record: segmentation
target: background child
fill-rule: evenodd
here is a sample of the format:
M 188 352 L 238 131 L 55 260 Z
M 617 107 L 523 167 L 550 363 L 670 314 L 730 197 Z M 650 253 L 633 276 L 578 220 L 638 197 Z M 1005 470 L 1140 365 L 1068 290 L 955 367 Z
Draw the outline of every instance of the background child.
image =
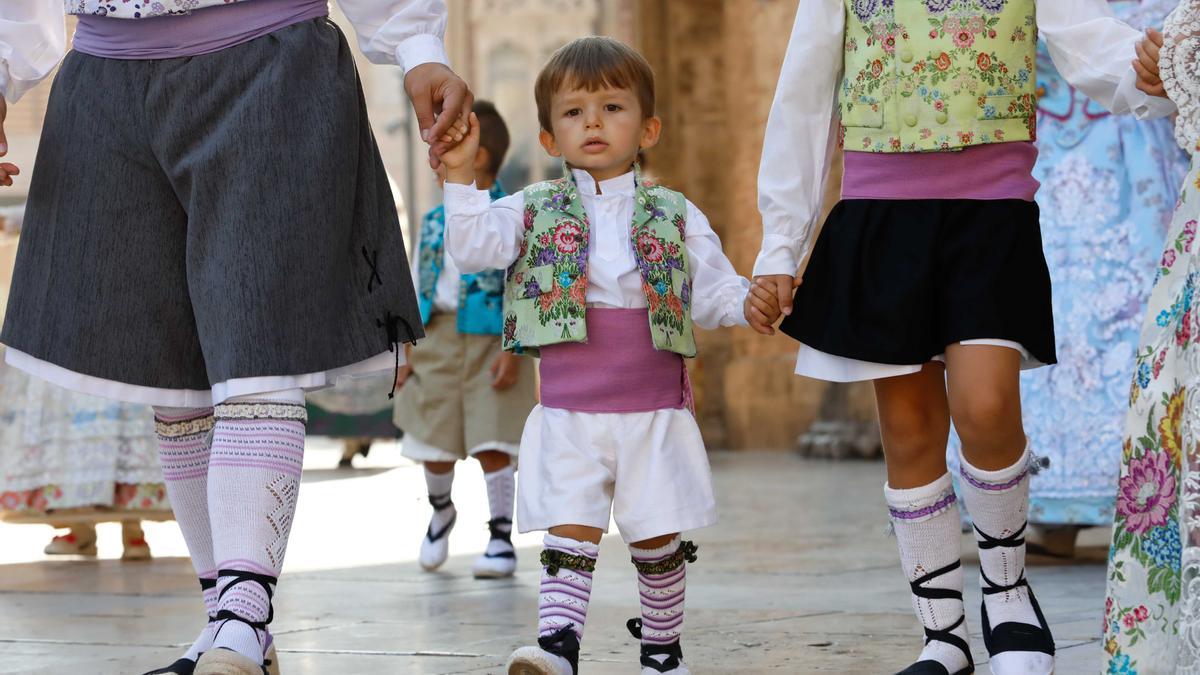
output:
M 504 271 L 491 269 L 462 275 L 444 251 L 445 217 L 441 204 L 424 216 L 420 234 L 416 281 L 421 318 L 426 328 L 426 339 L 410 353 L 410 365 L 402 368 L 396 384 L 402 387 L 395 404 L 395 423 L 407 433 L 401 451 L 406 458 L 424 463 L 429 499 L 434 511 L 420 551 L 420 563 L 425 570 L 437 570 L 448 556 L 448 536 L 457 519 L 451 496 L 455 462 L 470 455 L 478 459 L 484 470 L 491 516 L 489 546 L 473 567 L 476 578 L 512 576 L 516 563 L 511 537 L 515 476 L 514 458 L 517 453 L 523 421 L 535 403 L 535 381 L 532 361 L 502 351 L 500 343 Z M 505 195 L 496 178 L 510 143 L 508 128 L 492 103 L 477 100 L 472 108 L 479 124 L 479 139 L 469 160 L 481 186 L 493 200 Z M 444 166 L 439 168 L 439 178 L 444 180 Z
M 568 674 L 576 671 L 599 541 L 613 516 L 631 549 L 641 592 L 641 661 L 645 673 L 686 673 L 679 641 L 683 620 L 686 561 L 694 561 L 694 547 L 680 540 L 679 532 L 713 524 L 716 518 L 709 466 L 697 423 L 689 410 L 684 357 L 694 356 L 693 322 L 704 327 L 739 324 L 749 282 L 737 276 L 703 214 L 678 193 L 642 181 L 636 161 L 641 150 L 657 144 L 662 123 L 654 114 L 653 73 L 644 59 L 633 50 L 609 38 L 593 37 L 574 41 L 556 52 L 539 76 L 535 92 L 544 149 L 566 161 L 566 175 L 490 204 L 487 193 L 475 186 L 474 152 L 481 132 L 477 121 L 462 145 L 444 154 L 448 250 L 463 271 L 508 267 L 504 317 L 504 348 L 541 351 L 541 403 L 529 416 L 521 442 L 520 531 L 546 530 L 537 646 L 519 648 L 509 660 L 509 674 Z

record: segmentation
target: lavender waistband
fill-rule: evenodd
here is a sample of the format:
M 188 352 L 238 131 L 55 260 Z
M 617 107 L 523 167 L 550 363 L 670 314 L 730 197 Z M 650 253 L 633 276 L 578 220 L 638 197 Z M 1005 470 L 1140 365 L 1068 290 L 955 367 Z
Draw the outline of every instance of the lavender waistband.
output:
M 546 407 L 593 413 L 617 413 L 641 412 L 684 408 L 684 363 L 680 354 L 656 350 L 652 342 L 647 309 L 618 309 L 588 308 L 586 316 L 588 341 L 584 343 L 565 343 L 540 348 L 541 404 Z
M 846 152 L 842 194 L 842 199 L 969 199 L 984 200 L 1017 199 L 1032 202 L 1041 184 L 1031 175 L 1038 156 L 1037 146 L 1030 142 L 1012 142 L 968 147 L 962 151 L 917 153 L 888 153 Z
M 328 15 L 328 0 L 254 0 L 200 9 L 185 15 L 162 16 L 144 19 L 117 19 L 92 15 L 79 15 L 73 45 L 77 51 L 94 56 L 118 59 L 162 59 L 200 55 L 215 52 L 252 40 L 293 24 Z

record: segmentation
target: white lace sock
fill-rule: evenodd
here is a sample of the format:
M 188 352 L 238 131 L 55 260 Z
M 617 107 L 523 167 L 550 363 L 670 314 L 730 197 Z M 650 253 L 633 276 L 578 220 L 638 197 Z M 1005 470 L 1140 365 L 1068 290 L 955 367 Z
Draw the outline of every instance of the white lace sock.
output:
M 211 445 L 211 435 L 214 424 L 212 408 L 180 408 L 154 407 L 160 462 L 169 499 L 201 585 L 208 618 L 217 614 L 215 584 L 217 575 L 209 517 L 207 487 Z M 206 622 L 205 626 L 182 658 L 196 661 L 200 654 L 212 647 L 213 623 Z
M 507 557 L 514 554 L 514 548 L 509 538 L 511 534 L 515 488 L 515 467 L 511 464 L 501 469 L 484 475 L 487 487 L 487 493 L 491 516 L 490 525 L 493 535 L 489 542 L 485 555 L 489 557 Z
M 960 455 L 963 499 L 974 526 L 976 539 L 981 545 L 979 552 L 981 576 L 997 586 L 1008 586 L 1018 583 L 1025 574 L 1025 545 L 985 548 L 987 538 L 1000 539 L 1024 535 L 1029 503 L 1029 452 L 1027 448 L 1019 460 L 1011 466 L 997 471 L 983 471 L 971 465 L 965 458 Z M 989 618 L 993 627 L 1007 621 L 1040 626 L 1029 598 L 1029 588 L 1021 586 L 1009 591 L 984 596 Z
M 430 504 L 436 507 L 431 517 L 430 526 L 434 532 L 440 532 L 450 525 L 456 518 L 456 510 L 451 499 L 453 482 L 455 478 L 455 469 L 442 474 L 435 474 L 425 467 L 424 472 Z M 440 504 L 448 504 L 448 506 L 439 510 L 436 506 Z
M 235 398 L 215 407 L 215 428 L 208 484 L 209 507 L 218 572 L 219 612 L 213 648 L 229 648 L 261 664 L 268 643 L 266 629 L 272 614 L 272 597 L 283 562 L 297 501 L 302 466 L 307 415 L 302 390 Z
M 959 511 L 950 475 L 946 474 L 929 485 L 911 489 L 894 489 L 885 485 L 884 490 L 898 544 L 903 572 L 913 591 L 912 600 L 914 611 L 927 632 L 945 632 L 966 643 L 968 634 L 962 597 L 963 579 L 961 564 Z M 931 660 L 938 662 L 951 673 L 957 673 L 971 664 L 962 649 L 947 638 L 928 640 L 917 661 Z M 946 597 L 921 597 L 921 589 L 932 595 Z

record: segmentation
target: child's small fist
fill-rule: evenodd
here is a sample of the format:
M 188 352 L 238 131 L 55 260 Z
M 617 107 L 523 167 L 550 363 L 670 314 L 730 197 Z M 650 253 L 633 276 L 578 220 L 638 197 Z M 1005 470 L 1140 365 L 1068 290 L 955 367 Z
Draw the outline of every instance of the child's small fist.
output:
M 471 113 L 468 126 L 460 121 L 451 126 L 451 133 L 442 139 L 451 138 L 456 144 L 442 151 L 440 155 L 441 162 L 446 168 L 446 176 L 448 182 L 470 185 L 475 179 L 474 165 L 480 142 L 480 132 L 479 121 L 475 114 Z

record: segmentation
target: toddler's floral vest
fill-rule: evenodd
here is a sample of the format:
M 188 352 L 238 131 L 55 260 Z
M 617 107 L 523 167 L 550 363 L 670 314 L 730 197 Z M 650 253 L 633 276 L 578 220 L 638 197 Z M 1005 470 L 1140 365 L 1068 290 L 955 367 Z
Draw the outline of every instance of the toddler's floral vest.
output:
M 517 261 L 509 268 L 504 298 L 503 347 L 509 351 L 529 351 L 548 345 L 588 340 L 585 321 L 590 225 L 569 167 L 562 178 L 532 185 L 524 190 L 524 238 Z M 693 357 L 696 352 L 691 315 L 691 281 L 685 244 L 686 202 L 683 194 L 643 181 L 639 168 L 635 167 L 635 204 L 631 238 L 649 311 L 649 325 L 655 349 Z
M 133 19 L 152 18 L 157 16 L 186 14 L 198 9 L 248 0 L 64 0 L 66 13 L 72 14 L 105 16 L 111 18 Z
M 845 0 L 844 77 L 840 90 L 840 110 L 845 150 L 890 153 L 952 150 L 976 145 L 1033 140 L 1036 136 L 1036 60 L 1037 38 L 1035 0 Z

